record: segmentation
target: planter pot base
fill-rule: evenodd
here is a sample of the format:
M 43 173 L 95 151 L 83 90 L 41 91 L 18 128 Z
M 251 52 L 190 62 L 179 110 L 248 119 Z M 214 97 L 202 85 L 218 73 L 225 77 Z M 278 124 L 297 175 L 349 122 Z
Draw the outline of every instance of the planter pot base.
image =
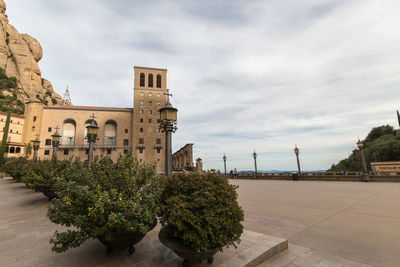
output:
M 213 255 L 219 250 L 215 249 L 209 251 L 197 252 L 196 252 L 180 244 L 172 237 L 171 237 L 162 231 L 160 231 L 159 234 L 159 239 L 162 244 L 171 249 L 179 256 L 184 259 L 183 264 L 184 267 L 189 267 L 191 262 L 200 262 L 206 259 L 210 265 L 214 260 Z
M 106 240 L 105 236 L 99 237 L 98 239 L 105 247 L 106 245 L 106 253 L 109 254 L 115 249 L 124 249 L 128 248 L 128 250 L 129 254 L 133 254 L 135 250 L 134 245 L 144 238 L 144 237 L 147 233 L 144 234 L 140 232 L 134 232 L 132 233 L 120 236 L 117 237 L 112 240 Z M 156 226 L 157 222 L 156 218 L 152 226 L 150 226 L 149 231 L 151 231 Z
M 49 201 L 53 199 L 54 198 L 58 198 L 58 196 L 55 190 L 50 189 L 48 190 L 44 190 L 42 191 L 45 196 L 48 197 Z

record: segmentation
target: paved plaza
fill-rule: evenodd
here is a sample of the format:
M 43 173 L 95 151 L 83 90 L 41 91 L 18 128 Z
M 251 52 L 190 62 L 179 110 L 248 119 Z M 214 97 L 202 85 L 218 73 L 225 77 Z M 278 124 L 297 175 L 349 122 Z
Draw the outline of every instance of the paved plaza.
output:
M 289 239 L 289 249 L 264 263 L 260 266 L 400 266 L 400 183 L 317 182 L 309 181 L 279 181 L 231 180 L 233 184 L 239 185 L 239 201 L 245 212 L 245 229 L 251 231 Z M 147 235 L 136 247 L 136 251 L 132 256 L 125 251 L 116 251 L 109 255 L 105 254 L 105 248 L 97 240 L 91 240 L 79 248 L 73 249 L 63 254 L 56 254 L 50 251 L 49 239 L 55 230 L 63 228 L 51 223 L 46 216 L 48 201 L 42 194 L 28 189 L 21 183 L 16 183 L 8 178 L 0 179 L 0 266 L 181 266 L 182 261 L 169 250 L 161 245 L 157 238 L 159 226 Z M 216 266 L 235 252 L 227 249 L 224 254 L 219 254 L 212 266 Z M 200 266 L 209 266 L 204 263 Z
M 261 265 L 264 266 L 400 266 L 400 183 L 327 182 L 303 181 L 279 181 L 233 180 L 232 183 L 239 185 L 239 201 L 245 212 L 245 229 L 289 239 L 289 250 Z

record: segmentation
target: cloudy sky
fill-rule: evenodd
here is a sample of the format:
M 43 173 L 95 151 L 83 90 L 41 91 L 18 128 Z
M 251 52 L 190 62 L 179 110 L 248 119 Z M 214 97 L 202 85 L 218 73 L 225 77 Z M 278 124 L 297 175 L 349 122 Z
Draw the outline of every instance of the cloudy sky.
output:
M 226 152 L 228 169 L 248 170 L 253 168 L 252 151 L 256 148 L 258 168 L 265 170 L 277 169 L 286 170 L 297 169 L 293 149 L 296 143 L 300 149 L 301 163 L 304 170 L 328 169 L 331 164 L 347 156 L 354 147 L 358 137 L 364 138 L 372 127 L 388 124 L 397 126 L 395 110 L 400 108 L 400 0 L 255 0 L 251 1 L 213 0 L 194 1 L 78 0 L 61 1 L 47 0 L 6 0 L 9 20 L 21 33 L 27 33 L 38 39 L 44 49 L 44 56 L 40 64 L 42 76 L 52 81 L 56 91 L 61 94 L 68 83 L 74 105 L 133 107 L 133 65 L 168 68 L 168 86 L 174 95 L 172 102 L 179 110 L 178 130 L 173 139 L 175 151 L 187 143 L 194 143 L 194 156 L 202 158 L 206 169 L 223 169 L 222 155 Z

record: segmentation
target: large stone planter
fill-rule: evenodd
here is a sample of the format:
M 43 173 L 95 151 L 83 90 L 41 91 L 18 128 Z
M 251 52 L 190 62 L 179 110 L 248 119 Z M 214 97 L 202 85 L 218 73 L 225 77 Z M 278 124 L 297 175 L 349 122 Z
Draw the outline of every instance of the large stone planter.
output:
M 47 197 L 48 197 L 49 201 L 53 199 L 54 198 L 58 198 L 57 192 L 53 189 L 47 189 L 45 190 L 41 190 L 43 194 Z
M 184 267 L 188 267 L 189 266 L 191 262 L 200 262 L 203 260 L 207 259 L 208 263 L 212 263 L 214 259 L 213 256 L 217 253 L 218 249 L 214 249 L 209 251 L 197 252 L 191 249 L 184 246 L 172 237 L 160 230 L 159 235 L 159 239 L 162 244 L 171 249 L 179 256 L 184 259 L 183 264 Z
M 140 232 L 132 232 L 132 233 L 119 236 L 116 237 L 111 240 L 106 239 L 106 237 L 104 236 L 98 238 L 99 241 L 105 246 L 106 246 L 106 250 L 107 254 L 111 253 L 114 249 L 124 249 L 128 248 L 128 253 L 133 254 L 135 250 L 134 245 L 141 241 L 147 233 L 144 234 Z M 151 231 L 155 227 L 157 223 L 157 219 L 155 219 L 153 224 L 150 227 L 149 231 Z

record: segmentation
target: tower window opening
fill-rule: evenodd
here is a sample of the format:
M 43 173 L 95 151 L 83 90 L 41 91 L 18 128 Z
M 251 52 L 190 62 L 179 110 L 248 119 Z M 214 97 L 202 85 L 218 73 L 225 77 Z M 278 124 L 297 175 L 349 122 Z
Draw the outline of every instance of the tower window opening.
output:
M 149 74 L 148 77 L 148 87 L 153 87 L 153 74 Z
M 140 86 L 143 87 L 145 86 L 145 75 L 146 74 L 142 73 L 140 75 Z
M 157 88 L 161 88 L 161 84 L 162 84 L 161 80 L 161 76 L 162 75 L 158 74 L 156 80 L 157 78 Z

